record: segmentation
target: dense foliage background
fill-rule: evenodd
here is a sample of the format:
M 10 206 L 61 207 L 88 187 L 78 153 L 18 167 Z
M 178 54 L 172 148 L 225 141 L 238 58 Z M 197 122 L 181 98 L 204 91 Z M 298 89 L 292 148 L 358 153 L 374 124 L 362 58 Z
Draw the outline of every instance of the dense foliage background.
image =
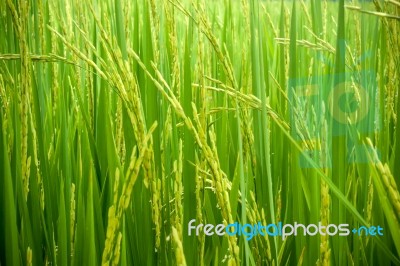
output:
M 400 263 L 400 198 L 398 189 L 400 173 L 400 129 L 398 125 L 400 77 L 400 4 L 397 0 L 364 2 L 326 1 L 210 1 L 144 0 L 88 1 L 6 0 L 0 2 L 0 185 L 0 265 L 97 265 L 101 264 L 126 265 L 302 265 L 387 265 Z M 384 236 L 292 236 L 287 238 L 258 236 L 247 242 L 243 236 L 188 236 L 187 225 L 192 218 L 198 223 L 305 223 L 347 223 L 352 227 L 378 225 L 384 227 Z M 330 101 L 339 97 L 334 89 L 342 87 L 350 90 L 344 104 L 345 115 L 335 116 Z

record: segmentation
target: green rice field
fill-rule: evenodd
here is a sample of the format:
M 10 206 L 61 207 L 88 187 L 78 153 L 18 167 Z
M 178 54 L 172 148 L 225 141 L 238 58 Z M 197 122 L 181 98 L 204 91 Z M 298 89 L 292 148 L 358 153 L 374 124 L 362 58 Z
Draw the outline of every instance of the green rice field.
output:
M 400 93 L 400 0 L 346 1 L 208 0 L 1 0 L 0 5 L 0 187 L 0 265 L 400 265 Z M 279 226 L 301 224 L 297 231 L 282 238 Z M 329 228 L 323 233 L 307 231 L 310 224 Z M 249 226 L 240 233 L 227 230 L 231 224 Z M 222 236 L 208 230 L 219 224 L 226 230 Z M 267 231 L 255 231 L 255 225 L 271 225 Z M 337 230 L 342 223 L 349 227 L 346 235 Z

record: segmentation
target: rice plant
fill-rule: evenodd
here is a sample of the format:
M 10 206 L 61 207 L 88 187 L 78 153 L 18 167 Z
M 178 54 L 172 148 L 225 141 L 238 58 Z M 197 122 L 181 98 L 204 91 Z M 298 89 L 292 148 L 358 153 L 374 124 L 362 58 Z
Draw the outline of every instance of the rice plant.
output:
M 400 265 L 400 154 L 398 116 L 400 112 L 400 4 L 397 0 L 381 1 L 303 1 L 253 0 L 231 1 L 147 0 L 85 1 L 4 0 L 0 4 L 0 265 L 377 265 Z M 326 233 L 312 233 L 307 225 L 323 226 Z M 296 233 L 282 232 L 286 225 L 297 226 Z M 336 230 L 340 224 L 346 224 L 347 234 Z M 235 229 L 216 233 L 222 227 Z

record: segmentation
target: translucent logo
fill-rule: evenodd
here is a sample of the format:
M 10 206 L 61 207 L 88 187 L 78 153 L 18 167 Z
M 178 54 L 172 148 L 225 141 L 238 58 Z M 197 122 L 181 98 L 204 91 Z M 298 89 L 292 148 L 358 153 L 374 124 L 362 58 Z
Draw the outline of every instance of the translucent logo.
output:
M 303 151 L 299 159 L 301 168 L 326 167 L 331 167 L 332 138 L 338 136 L 346 136 L 347 159 L 349 163 L 368 163 L 368 149 L 359 140 L 360 133 L 366 135 L 379 131 L 380 127 L 378 97 L 376 74 L 373 69 L 358 71 L 349 71 L 344 73 L 320 75 L 311 75 L 289 80 L 288 92 L 290 104 L 290 121 L 292 137 L 302 143 Z M 312 159 L 314 163 L 310 163 L 308 156 Z

